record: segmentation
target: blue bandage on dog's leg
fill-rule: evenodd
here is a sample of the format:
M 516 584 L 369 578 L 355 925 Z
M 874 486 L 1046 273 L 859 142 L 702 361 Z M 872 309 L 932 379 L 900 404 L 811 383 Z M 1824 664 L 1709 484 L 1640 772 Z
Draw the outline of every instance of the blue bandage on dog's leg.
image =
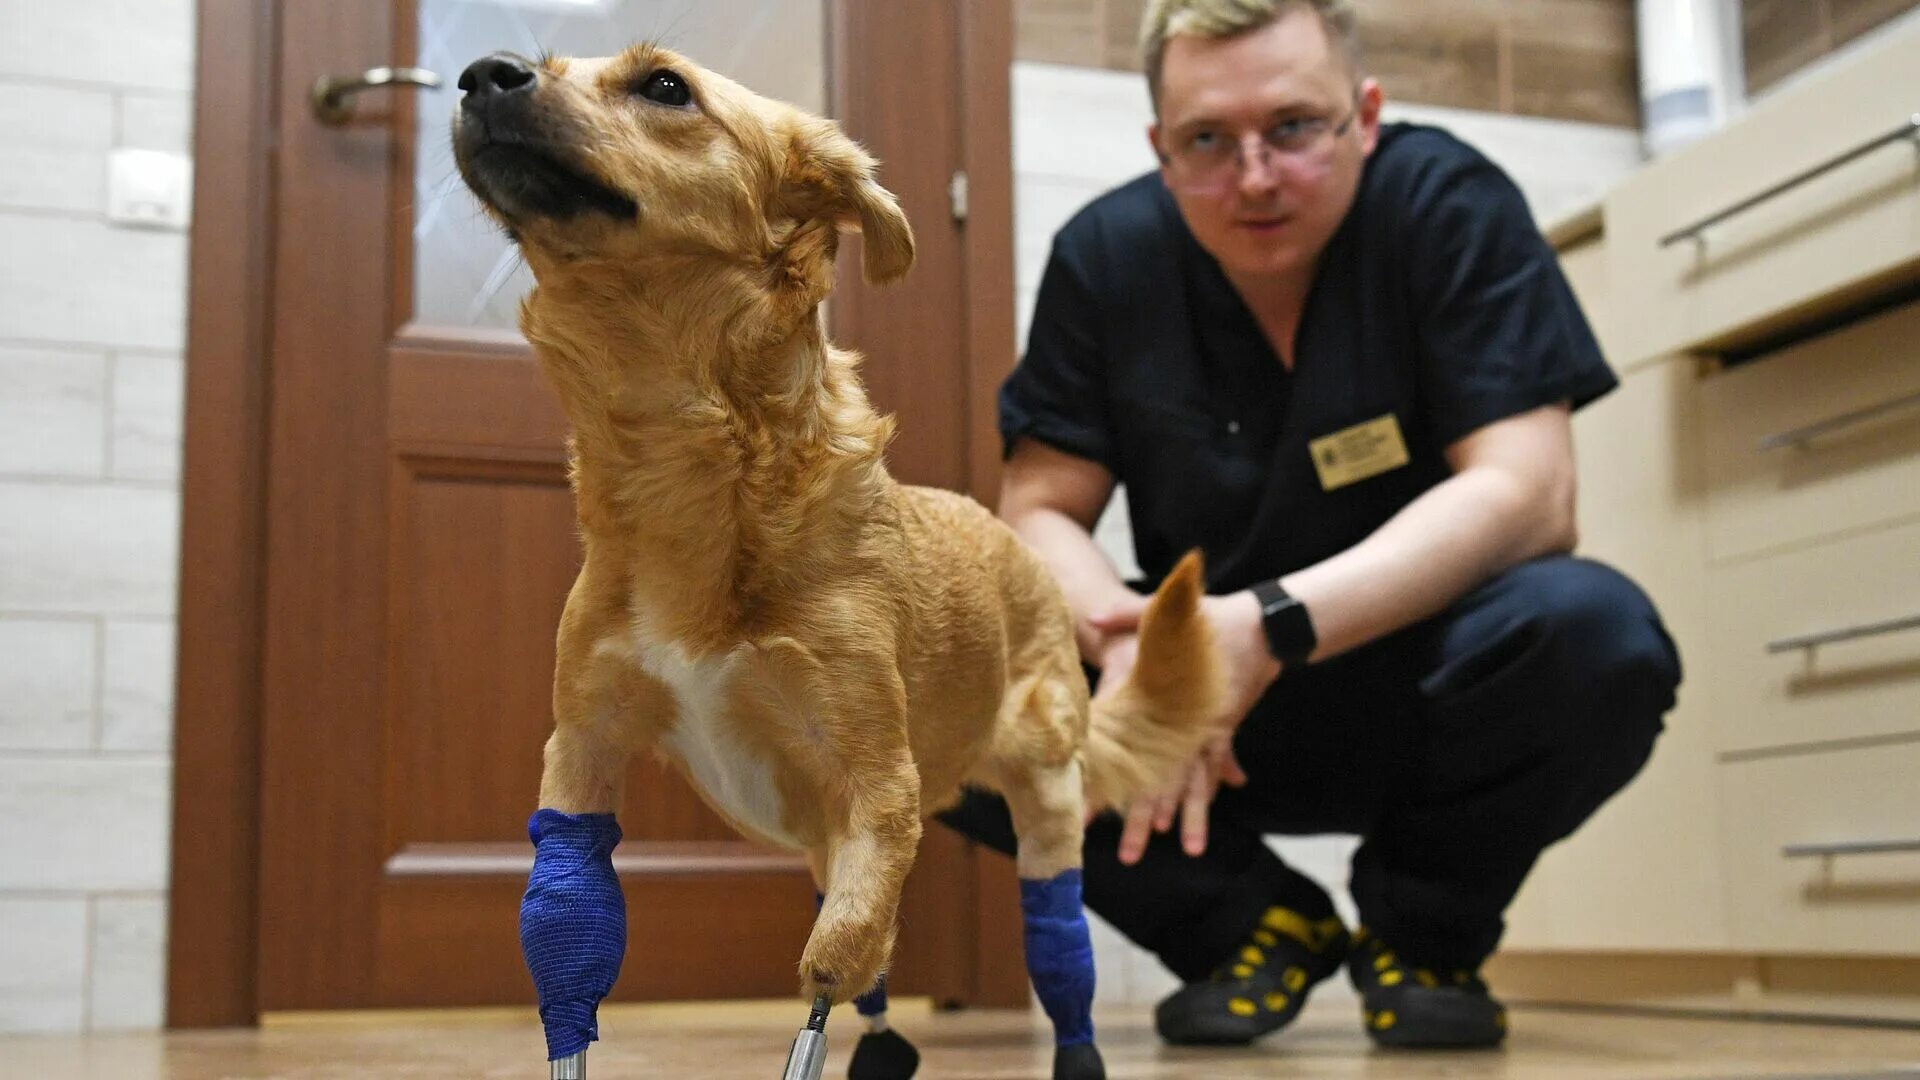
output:
M 523 953 L 536 988 L 551 1061 L 582 1051 L 597 1038 L 596 1008 L 616 982 L 625 951 L 626 917 L 624 897 L 610 857 L 622 834 L 612 814 L 570 815 L 542 808 L 529 821 L 529 834 L 536 848 L 534 865 L 521 907 L 520 926 Z
M 1095 969 L 1090 934 L 1082 902 L 1082 872 L 1074 868 L 1047 881 L 1021 880 L 1021 895 L 1027 967 L 1033 986 L 1055 1028 L 1057 1046 L 1091 1044 L 1094 1037 L 1091 1010 L 1095 986 Z
M 854 999 L 855 1008 L 860 1015 L 872 1021 L 879 1018 L 879 1026 L 884 1026 L 884 1017 L 888 1009 L 886 975 L 883 971 L 872 989 Z

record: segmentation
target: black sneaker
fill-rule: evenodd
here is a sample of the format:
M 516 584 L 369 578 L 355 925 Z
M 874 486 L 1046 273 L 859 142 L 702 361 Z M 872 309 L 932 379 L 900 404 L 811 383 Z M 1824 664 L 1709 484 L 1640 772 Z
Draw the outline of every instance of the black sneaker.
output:
M 1369 1036 L 1380 1046 L 1395 1048 L 1490 1048 L 1500 1045 L 1508 1032 L 1507 1008 L 1492 996 L 1477 972 L 1457 971 L 1443 974 L 1407 966 L 1385 943 L 1362 928 L 1356 935 L 1348 962 L 1349 977 L 1363 998 L 1363 1022 Z
M 1156 1030 L 1164 1041 L 1178 1045 L 1241 1045 L 1280 1029 L 1297 1017 L 1311 987 L 1336 972 L 1347 953 L 1350 937 L 1337 916 L 1313 921 L 1285 907 L 1270 907 L 1249 941 L 1235 956 L 1215 970 L 1207 981 L 1189 984 L 1160 1002 L 1155 1013 Z

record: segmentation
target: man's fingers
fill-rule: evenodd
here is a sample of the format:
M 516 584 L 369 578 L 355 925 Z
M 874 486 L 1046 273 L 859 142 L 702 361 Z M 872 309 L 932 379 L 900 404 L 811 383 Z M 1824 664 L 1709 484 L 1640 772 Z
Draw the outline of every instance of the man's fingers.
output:
M 1248 777 L 1237 760 L 1230 735 L 1223 735 L 1208 742 L 1203 750 L 1203 758 L 1218 783 L 1237 788 L 1246 785 Z
M 1162 792 L 1157 798 L 1153 822 L 1154 832 L 1167 832 L 1172 826 L 1174 817 L 1180 805 L 1181 788 L 1172 788 Z
M 1130 866 L 1136 864 L 1143 855 L 1152 830 L 1152 818 L 1155 804 L 1153 799 L 1141 799 L 1135 801 L 1128 810 L 1119 845 L 1119 857 L 1122 864 Z
M 1145 597 L 1135 597 L 1115 604 L 1101 611 L 1092 613 L 1087 619 L 1090 624 L 1101 631 L 1111 633 L 1136 629 L 1148 602 Z
M 1217 789 L 1213 770 L 1203 761 L 1195 763 L 1182 810 L 1182 836 L 1183 848 L 1189 856 L 1197 857 L 1205 852 L 1208 832 L 1209 809 Z
M 1229 742 L 1226 747 L 1220 765 L 1219 774 L 1222 781 L 1229 786 L 1237 788 L 1245 786 L 1249 782 L 1249 778 L 1240 764 Z

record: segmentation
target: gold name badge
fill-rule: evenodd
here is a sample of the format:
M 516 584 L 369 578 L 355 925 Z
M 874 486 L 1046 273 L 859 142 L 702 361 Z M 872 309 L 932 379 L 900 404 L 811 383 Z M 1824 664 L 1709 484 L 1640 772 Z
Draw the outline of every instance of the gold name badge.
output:
M 1310 453 L 1324 491 L 1332 491 L 1407 465 L 1410 458 L 1396 415 L 1388 414 L 1315 440 L 1310 443 Z

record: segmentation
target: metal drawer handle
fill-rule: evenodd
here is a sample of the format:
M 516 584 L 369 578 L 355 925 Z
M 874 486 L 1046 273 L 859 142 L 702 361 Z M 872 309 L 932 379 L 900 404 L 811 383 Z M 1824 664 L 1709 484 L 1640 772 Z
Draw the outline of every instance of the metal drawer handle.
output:
M 1831 171 L 1892 143 L 1920 135 L 1920 113 L 1916 113 L 1897 127 L 1827 161 L 1804 171 L 1735 205 L 1661 238 L 1658 245 L 1663 249 L 1690 238 L 1703 249 L 1705 244 L 1705 231 Z
M 1920 628 L 1920 613 L 1896 619 L 1852 626 L 1777 640 L 1767 644 L 1766 651 L 1772 654 L 1808 649 L 1829 644 L 1885 635 Z
M 1829 857 L 1859 855 L 1920 852 L 1920 839 L 1912 840 L 1865 841 L 1848 841 L 1828 843 L 1803 843 L 1786 845 L 1782 849 L 1782 855 L 1788 858 Z
M 1807 443 L 1901 410 L 1920 406 L 1920 391 L 1890 401 L 1845 413 L 1799 428 L 1765 437 L 1756 445 L 1759 451 L 1766 452 Z
M 317 79 L 310 90 L 310 101 L 315 117 L 323 123 L 333 126 L 343 124 L 351 117 L 353 110 L 351 96 L 367 89 L 399 85 L 438 89 L 443 81 L 434 71 L 417 67 L 375 67 L 354 76 L 324 75 Z

